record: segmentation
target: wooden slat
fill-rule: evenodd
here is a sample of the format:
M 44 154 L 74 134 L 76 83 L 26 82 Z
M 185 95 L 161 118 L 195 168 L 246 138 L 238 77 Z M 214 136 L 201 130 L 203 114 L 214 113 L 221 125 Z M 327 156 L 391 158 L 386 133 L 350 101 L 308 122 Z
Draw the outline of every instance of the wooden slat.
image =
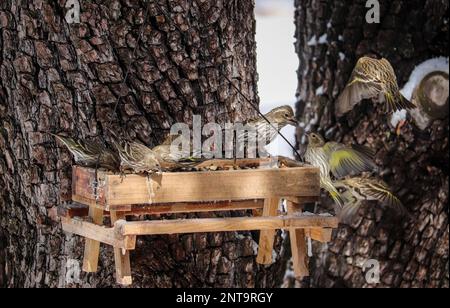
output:
M 96 240 L 92 239 L 92 236 L 86 236 L 85 242 L 85 246 L 83 264 L 83 271 L 90 273 L 97 272 L 98 268 L 98 262 L 100 250 L 100 242 Z M 89 216 L 92 220 L 94 224 L 99 225 L 103 224 L 103 210 L 92 207 L 90 207 L 89 212 Z M 89 228 L 87 231 L 89 232 Z
M 101 226 L 88 222 L 80 220 L 61 217 L 63 231 L 81 236 L 94 241 L 103 243 L 108 245 L 117 247 L 129 250 L 135 249 L 135 244 L 126 237 L 117 236 L 114 231 L 114 228 L 108 228 Z
M 118 284 L 125 285 L 131 285 L 132 283 L 131 267 L 130 262 L 130 254 L 129 250 L 122 251 L 122 249 L 118 247 L 114 247 L 115 268 L 116 270 L 116 280 Z M 113 224 L 119 220 L 125 220 L 125 215 L 124 213 L 112 211 L 111 214 L 111 223 Z
M 258 254 L 256 261 L 260 264 L 272 264 L 273 260 L 272 259 L 272 254 L 276 228 L 270 229 L 265 230 L 261 229 L 259 241 L 259 245 Z M 274 198 L 266 199 L 265 202 L 262 217 L 273 217 L 277 215 L 278 210 L 280 203 L 280 199 Z
M 122 181 L 119 175 L 105 174 L 99 171 L 99 177 L 104 180 L 105 185 L 98 189 L 98 204 L 104 205 L 106 210 L 115 210 L 117 206 L 129 204 L 143 204 L 189 202 L 201 202 L 231 200 L 266 199 L 273 197 L 308 196 L 318 196 L 320 191 L 319 182 L 319 172 L 317 168 L 309 167 L 295 168 L 247 170 L 204 172 L 166 173 L 152 176 L 150 182 L 147 177 L 138 175 L 129 175 Z M 89 199 L 91 205 L 96 203 L 92 187 L 78 187 L 92 184 L 93 180 L 86 179 L 85 177 L 93 177 L 93 173 L 84 168 L 73 167 L 79 182 L 75 186 L 73 199 L 86 204 Z
M 309 236 L 310 236 L 312 240 L 317 241 L 321 243 L 326 243 L 331 242 L 333 229 L 329 228 L 315 228 L 313 229 L 306 229 L 305 231 L 308 237 Z
M 290 228 L 289 231 L 291 245 L 292 255 L 292 259 L 295 277 L 300 279 L 309 276 L 308 262 L 307 251 L 307 247 L 305 235 L 305 229 L 300 229 Z M 289 215 L 300 215 L 302 211 L 303 207 L 301 204 L 297 204 L 287 201 L 287 209 Z
M 213 212 L 230 211 L 253 210 L 258 210 L 263 208 L 263 200 L 245 200 L 243 201 L 235 201 L 231 202 L 227 201 L 203 203 L 180 203 L 166 204 L 144 205 L 138 205 L 134 206 L 128 211 L 121 211 L 127 216 L 137 216 L 144 215 L 165 214 L 188 213 Z M 88 216 L 89 208 L 88 206 L 75 203 L 70 206 L 62 206 L 58 207 L 58 215 L 61 217 L 71 218 L 76 217 L 83 217 Z M 111 214 L 107 211 L 104 211 L 104 216 L 108 216 Z
M 144 235 L 167 234 L 202 233 L 207 232 L 245 231 L 250 230 L 268 230 L 296 228 L 303 228 L 307 229 L 320 227 L 335 228 L 338 226 L 338 219 L 334 217 L 312 216 L 278 216 L 274 217 L 250 217 L 228 218 L 194 219 L 167 220 L 149 221 L 127 222 L 122 220 L 115 223 L 115 225 L 118 233 L 124 235 Z

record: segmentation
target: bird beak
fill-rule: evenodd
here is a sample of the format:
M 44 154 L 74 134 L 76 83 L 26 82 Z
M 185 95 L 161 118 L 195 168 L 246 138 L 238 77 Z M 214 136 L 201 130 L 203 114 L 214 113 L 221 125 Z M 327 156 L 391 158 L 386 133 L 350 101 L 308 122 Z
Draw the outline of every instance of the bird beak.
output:
M 288 122 L 290 124 L 294 126 L 298 126 L 299 122 L 296 118 L 295 120 L 295 117 L 293 117 L 289 119 Z

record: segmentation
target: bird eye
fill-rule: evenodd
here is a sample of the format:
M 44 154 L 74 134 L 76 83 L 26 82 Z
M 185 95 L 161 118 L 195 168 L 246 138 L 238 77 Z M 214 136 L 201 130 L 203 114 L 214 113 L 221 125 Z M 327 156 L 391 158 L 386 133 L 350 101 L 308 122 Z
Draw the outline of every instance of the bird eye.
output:
M 285 116 L 287 119 L 289 116 L 289 114 L 286 113 Z

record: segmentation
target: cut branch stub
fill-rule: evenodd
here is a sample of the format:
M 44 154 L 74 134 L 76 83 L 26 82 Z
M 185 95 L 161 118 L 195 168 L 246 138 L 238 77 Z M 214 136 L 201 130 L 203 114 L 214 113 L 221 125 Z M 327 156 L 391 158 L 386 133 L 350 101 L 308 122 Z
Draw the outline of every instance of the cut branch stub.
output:
M 418 127 L 425 130 L 434 120 L 447 118 L 449 112 L 448 108 L 449 96 L 449 76 L 446 72 L 436 71 L 426 75 L 419 85 L 415 90 L 413 94 L 412 101 L 418 108 L 411 113 Z

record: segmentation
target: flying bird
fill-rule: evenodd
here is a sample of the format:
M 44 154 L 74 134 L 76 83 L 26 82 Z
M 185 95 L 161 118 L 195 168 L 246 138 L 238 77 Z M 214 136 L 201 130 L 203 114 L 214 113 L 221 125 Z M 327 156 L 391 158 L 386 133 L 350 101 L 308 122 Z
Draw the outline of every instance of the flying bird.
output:
M 118 153 L 109 149 L 105 146 L 97 142 L 78 139 L 76 139 L 59 135 L 51 134 L 53 136 L 62 143 L 66 146 L 73 156 L 75 161 L 77 165 L 88 167 L 99 167 L 107 169 L 113 171 L 118 170 L 120 163 Z
M 365 99 L 372 99 L 377 102 L 383 103 L 387 114 L 404 109 L 412 109 L 416 108 L 414 104 L 407 100 L 400 92 L 395 72 L 391 64 L 384 58 L 380 60 L 369 57 L 363 57 L 358 60 L 350 79 L 347 85 L 336 101 L 336 115 L 340 117 L 352 110 L 358 103 Z
M 312 133 L 308 135 L 309 142 L 305 154 L 305 161 L 310 164 L 320 169 L 320 177 L 321 187 L 327 191 L 340 208 L 344 207 L 345 201 L 333 183 L 332 175 L 336 180 L 352 174 L 358 174 L 367 171 L 371 171 L 377 168 L 373 160 L 374 153 L 369 149 L 362 146 L 354 146 L 350 147 L 336 142 L 326 142 L 320 134 Z
M 407 210 L 402 203 L 390 190 L 389 186 L 382 180 L 372 177 L 354 177 L 334 182 L 335 187 L 346 190 L 343 195 L 347 202 L 343 209 L 339 214 L 341 221 L 348 224 L 354 216 L 359 210 L 364 200 L 365 201 L 379 201 L 384 205 L 394 209 L 398 213 L 403 216 L 410 216 Z

